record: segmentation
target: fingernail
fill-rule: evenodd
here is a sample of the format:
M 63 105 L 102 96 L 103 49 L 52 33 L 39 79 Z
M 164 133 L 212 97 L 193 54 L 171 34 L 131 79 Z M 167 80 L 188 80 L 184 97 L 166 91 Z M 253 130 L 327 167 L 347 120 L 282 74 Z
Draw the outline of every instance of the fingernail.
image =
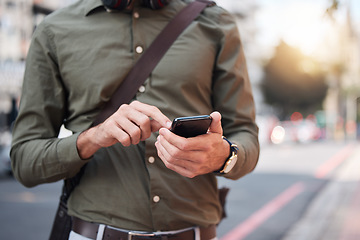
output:
M 166 134 L 166 130 L 168 129 L 165 128 L 161 128 L 159 131 L 160 136 L 161 135 L 165 135 Z
M 166 121 L 166 126 L 169 130 L 171 127 L 172 123 L 173 122 L 169 121 L 167 123 Z

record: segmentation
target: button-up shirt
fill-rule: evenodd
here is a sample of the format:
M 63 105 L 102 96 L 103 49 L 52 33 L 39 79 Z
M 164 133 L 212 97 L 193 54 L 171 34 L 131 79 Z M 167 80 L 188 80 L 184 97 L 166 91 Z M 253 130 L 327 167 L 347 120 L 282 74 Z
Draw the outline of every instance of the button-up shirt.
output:
M 100 0 L 82 0 L 48 16 L 36 29 L 28 55 L 19 114 L 13 132 L 12 162 L 15 176 L 20 182 L 29 187 L 44 183 L 56 181 L 74 176 L 85 163 L 87 164 L 83 177 L 71 195 L 68 203 L 69 214 L 89 221 L 102 223 L 125 229 L 151 231 L 180 229 L 192 226 L 207 226 L 218 222 L 221 214 L 217 186 L 217 174 L 211 173 L 188 179 L 167 168 L 159 158 L 154 144 L 158 133 L 153 133 L 151 137 L 140 144 L 124 147 L 119 143 L 107 148 L 101 148 L 90 160 L 82 160 L 77 153 L 76 141 L 79 134 L 90 127 L 96 116 L 134 64 L 166 25 L 189 1 L 172 0 L 169 5 L 159 10 L 153 10 L 144 7 L 136 0 L 132 9 L 110 13 L 105 10 Z M 235 21 L 229 13 L 216 5 L 205 9 L 176 40 L 134 97 L 141 102 L 156 106 L 171 120 L 177 117 L 208 114 L 215 110 L 221 112 L 224 135 L 239 145 L 239 156 L 235 168 L 222 176 L 236 180 L 253 170 L 257 162 L 259 151 L 253 99 L 241 43 Z M 75 134 L 65 138 L 57 138 L 62 123 Z

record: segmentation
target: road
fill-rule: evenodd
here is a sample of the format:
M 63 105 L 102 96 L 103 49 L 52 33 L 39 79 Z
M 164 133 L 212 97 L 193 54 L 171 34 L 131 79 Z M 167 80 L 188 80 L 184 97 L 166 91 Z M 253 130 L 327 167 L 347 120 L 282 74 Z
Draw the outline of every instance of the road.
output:
M 317 142 L 309 144 L 296 144 L 268 146 L 262 149 L 258 165 L 254 172 L 236 182 L 230 181 L 220 180 L 220 185 L 230 186 L 231 192 L 229 196 L 227 208 L 229 215 L 220 225 L 218 231 L 221 240 L 279 240 L 284 238 L 291 229 L 303 216 L 313 201 L 332 180 L 334 174 L 340 166 L 346 162 L 356 149 L 357 143 Z M 315 240 L 310 238 L 300 238 L 298 239 Z
M 286 234 L 304 214 L 307 209 L 318 194 L 329 182 L 334 171 L 338 167 L 345 162 L 355 149 L 357 143 L 319 142 L 308 144 L 293 144 L 269 146 L 263 147 L 257 168 L 252 173 L 237 181 L 219 179 L 219 186 L 226 186 L 231 188 L 226 206 L 228 217 L 219 225 L 218 232 L 220 240 L 238 240 L 242 239 L 253 240 L 278 240 L 283 238 Z M 48 184 L 29 189 L 22 186 L 13 179 L 1 174 L 0 179 L 0 222 L 1 226 L 0 239 L 23 239 L 32 240 L 47 239 L 55 212 L 61 187 L 61 183 Z

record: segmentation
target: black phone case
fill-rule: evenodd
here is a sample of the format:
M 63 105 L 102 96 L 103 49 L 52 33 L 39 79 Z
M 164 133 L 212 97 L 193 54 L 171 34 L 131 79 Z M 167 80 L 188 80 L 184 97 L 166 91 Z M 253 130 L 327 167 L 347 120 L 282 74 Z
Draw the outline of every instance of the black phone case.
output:
M 209 115 L 204 115 L 200 116 L 184 117 L 174 119 L 171 129 L 172 132 L 180 136 L 187 138 L 194 137 L 203 134 L 207 133 L 207 131 L 211 123 L 212 119 Z

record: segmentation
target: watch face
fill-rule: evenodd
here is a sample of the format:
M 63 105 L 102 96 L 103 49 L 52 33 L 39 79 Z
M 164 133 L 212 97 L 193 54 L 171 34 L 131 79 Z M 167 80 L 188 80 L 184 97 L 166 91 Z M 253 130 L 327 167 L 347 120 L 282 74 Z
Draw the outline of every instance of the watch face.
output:
M 230 158 L 224 169 L 224 173 L 226 173 L 230 172 L 235 165 L 237 161 L 237 155 L 235 155 L 231 157 Z

